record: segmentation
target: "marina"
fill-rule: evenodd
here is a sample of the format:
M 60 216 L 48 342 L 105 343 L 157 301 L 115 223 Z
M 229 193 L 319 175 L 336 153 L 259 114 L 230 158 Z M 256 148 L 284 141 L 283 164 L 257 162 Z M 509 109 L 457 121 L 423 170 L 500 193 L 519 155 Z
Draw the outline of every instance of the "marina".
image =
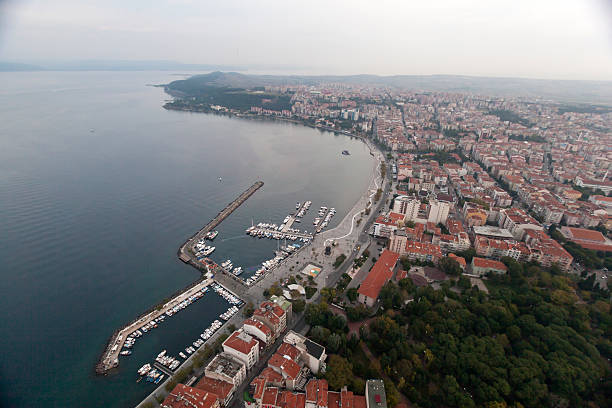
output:
M 96 367 L 97 374 L 103 374 L 119 365 L 119 356 L 122 355 L 126 356 L 132 353 L 125 353 L 130 350 L 135 344 L 137 339 L 145 335 L 150 331 L 155 329 L 168 317 L 172 316 L 190 305 L 202 297 L 208 291 L 208 287 L 212 282 L 211 277 L 205 277 L 204 279 L 197 282 L 168 301 L 142 316 L 114 334 L 110 340 Z
M 183 262 L 191 264 L 199 269 L 201 265 L 196 261 L 198 261 L 196 253 L 202 250 L 196 247 L 201 244 L 203 239 L 213 240 L 219 233 L 213 229 L 218 225 L 260 188 L 265 184 L 261 181 L 257 181 L 241 194 L 233 201 L 217 214 L 217 216 L 207 224 L 181 246 L 178 251 L 178 256 Z
M 128 356 L 137 339 L 154 329 L 163 322 L 166 317 L 171 317 L 202 297 L 208 290 L 207 286 L 212 283 L 213 274 L 219 267 L 207 257 L 217 248 L 207 245 L 206 240 L 214 240 L 219 232 L 213 229 L 218 225 L 242 204 L 256 191 L 264 185 L 263 181 L 257 181 L 219 212 L 216 217 L 212 220 L 181 246 L 178 252 L 180 259 L 184 262 L 192 264 L 197 268 L 206 272 L 206 277 L 180 292 L 169 301 L 149 311 L 139 318 L 113 334 L 110 339 L 96 366 L 96 373 L 103 374 L 119 365 L 119 355 Z M 236 296 L 215 283 L 214 289 L 233 305 L 241 305 L 242 301 Z M 234 276 L 242 274 L 242 268 L 237 267 Z
M 156 380 L 162 375 L 172 376 L 174 373 L 187 358 L 205 344 L 217 331 L 223 327 L 224 323 L 237 313 L 239 312 L 240 308 L 244 303 L 241 299 L 232 292 L 223 286 L 213 281 L 209 286 L 226 301 L 230 304 L 230 307 L 208 326 L 193 342 L 177 354 L 183 361 L 178 358 L 168 355 L 165 349 L 160 352 L 155 358 L 153 364 L 147 363 L 138 370 L 139 377 L 138 383 L 144 378 L 146 382 L 152 382 L 157 384 Z

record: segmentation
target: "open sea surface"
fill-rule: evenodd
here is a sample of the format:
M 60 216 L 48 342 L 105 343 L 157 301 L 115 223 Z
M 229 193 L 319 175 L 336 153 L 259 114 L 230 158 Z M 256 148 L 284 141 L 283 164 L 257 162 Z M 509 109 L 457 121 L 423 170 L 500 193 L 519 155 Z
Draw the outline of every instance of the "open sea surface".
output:
M 314 201 L 300 228 L 312 230 L 312 219 L 322 204 L 339 210 L 330 225 L 335 227 L 366 188 L 373 160 L 364 144 L 355 139 L 284 122 L 257 121 L 204 114 L 167 111 L 161 107 L 168 97 L 161 88 L 148 86 L 181 78 L 168 72 L 21 72 L 0 74 L 0 320 L 0 407 L 126 407 L 135 405 L 154 389 L 150 384 L 136 383 L 138 367 L 154 358 L 164 348 L 175 357 L 229 306 L 211 290 L 193 305 L 162 323 L 160 327 L 137 341 L 132 356 L 122 357 L 117 372 L 107 377 L 94 375 L 94 366 L 112 332 L 164 298 L 197 279 L 199 272 L 176 259 L 176 248 L 258 178 L 266 184 L 220 225 L 212 258 L 219 262 L 231 257 L 235 265 L 251 269 L 273 256 L 277 241 L 249 238 L 243 231 L 254 222 L 271 221 L 279 224 L 299 201 Z M 345 148 L 351 156 L 340 155 Z

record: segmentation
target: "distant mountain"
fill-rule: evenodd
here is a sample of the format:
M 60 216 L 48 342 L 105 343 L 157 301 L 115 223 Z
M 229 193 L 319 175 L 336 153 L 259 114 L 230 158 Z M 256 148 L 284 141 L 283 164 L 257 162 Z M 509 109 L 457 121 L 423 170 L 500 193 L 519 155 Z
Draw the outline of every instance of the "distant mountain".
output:
M 41 70 L 41 67 L 39 66 L 28 64 L 19 63 L 13 62 L 6 62 L 0 61 L 0 71 L 6 72 L 9 71 L 32 71 Z
M 420 91 L 433 91 L 471 93 L 494 96 L 519 96 L 548 99 L 559 102 L 598 104 L 612 105 L 612 81 L 541 80 L 537 79 L 482 77 L 443 75 L 402 75 L 392 76 L 358 75 L 342 76 L 250 75 L 233 72 L 223 72 L 218 71 L 207 74 L 196 75 L 187 79 L 174 81 L 165 87 L 170 94 L 197 95 L 206 87 L 252 88 L 260 86 L 299 85 L 313 85 L 321 83 L 336 82 L 364 85 L 383 86 Z
M 177 70 L 196 71 L 235 70 L 242 69 L 242 67 L 204 64 L 185 64 L 180 62 L 159 60 L 145 61 L 103 60 L 76 60 L 74 61 L 51 61 L 41 62 L 34 64 L 28 64 L 9 62 L 0 62 L 0 71 L 73 71 L 158 71 Z

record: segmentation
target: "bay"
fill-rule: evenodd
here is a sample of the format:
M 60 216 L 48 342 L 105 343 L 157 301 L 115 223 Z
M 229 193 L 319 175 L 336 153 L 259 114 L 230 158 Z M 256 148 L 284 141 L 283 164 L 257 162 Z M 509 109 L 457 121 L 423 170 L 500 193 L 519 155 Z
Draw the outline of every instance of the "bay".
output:
M 119 407 L 136 405 L 154 387 L 136 383 L 136 369 L 164 349 L 175 355 L 195 339 L 228 305 L 212 291 L 188 309 L 167 320 L 155 332 L 136 343 L 133 355 L 122 359 L 118 372 L 106 377 L 95 376 L 93 367 L 112 331 L 199 277 L 198 272 L 176 259 L 177 246 L 256 180 L 263 180 L 265 185 L 220 225 L 212 258 L 219 262 L 231 257 L 235 264 L 251 269 L 272 256 L 277 242 L 248 238 L 243 231 L 254 221 L 281 222 L 298 201 L 314 201 L 300 228 L 312 230 L 312 219 L 319 206 L 335 207 L 339 212 L 331 221 L 331 228 L 342 219 L 366 187 L 372 159 L 366 146 L 358 140 L 289 123 L 240 119 L 214 115 L 166 111 L 161 107 L 167 98 L 162 89 L 145 85 L 165 83 L 180 77 L 167 72 L 24 72 L 0 74 L 0 303 L 0 405 L 12 407 L 47 406 L 76 407 L 90 406 Z M 340 155 L 346 148 L 352 155 Z

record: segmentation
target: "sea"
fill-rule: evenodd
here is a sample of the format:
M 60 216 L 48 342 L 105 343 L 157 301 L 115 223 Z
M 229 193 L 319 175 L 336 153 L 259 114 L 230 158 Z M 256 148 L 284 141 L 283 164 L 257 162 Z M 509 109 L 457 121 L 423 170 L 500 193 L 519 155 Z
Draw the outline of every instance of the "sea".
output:
M 313 205 L 299 228 L 312 231 L 312 220 L 320 206 L 335 207 L 338 211 L 330 226 L 338 224 L 366 188 L 374 159 L 360 140 L 281 121 L 252 120 L 211 114 L 166 111 L 162 106 L 169 96 L 157 85 L 184 78 L 187 73 L 159 72 L 0 72 L 0 337 L 0 407 L 131 407 L 155 389 L 152 384 L 136 383 L 137 369 L 164 349 L 175 357 L 230 305 L 213 291 L 136 342 L 132 356 L 122 357 L 119 368 L 109 376 L 96 376 L 93 368 L 113 331 L 199 277 L 199 272 L 176 259 L 177 248 L 257 179 L 266 184 L 219 226 L 212 258 L 218 262 L 228 259 L 247 270 L 245 278 L 263 261 L 274 257 L 277 241 L 248 237 L 244 230 L 254 222 L 280 223 L 300 202 L 311 200 Z

